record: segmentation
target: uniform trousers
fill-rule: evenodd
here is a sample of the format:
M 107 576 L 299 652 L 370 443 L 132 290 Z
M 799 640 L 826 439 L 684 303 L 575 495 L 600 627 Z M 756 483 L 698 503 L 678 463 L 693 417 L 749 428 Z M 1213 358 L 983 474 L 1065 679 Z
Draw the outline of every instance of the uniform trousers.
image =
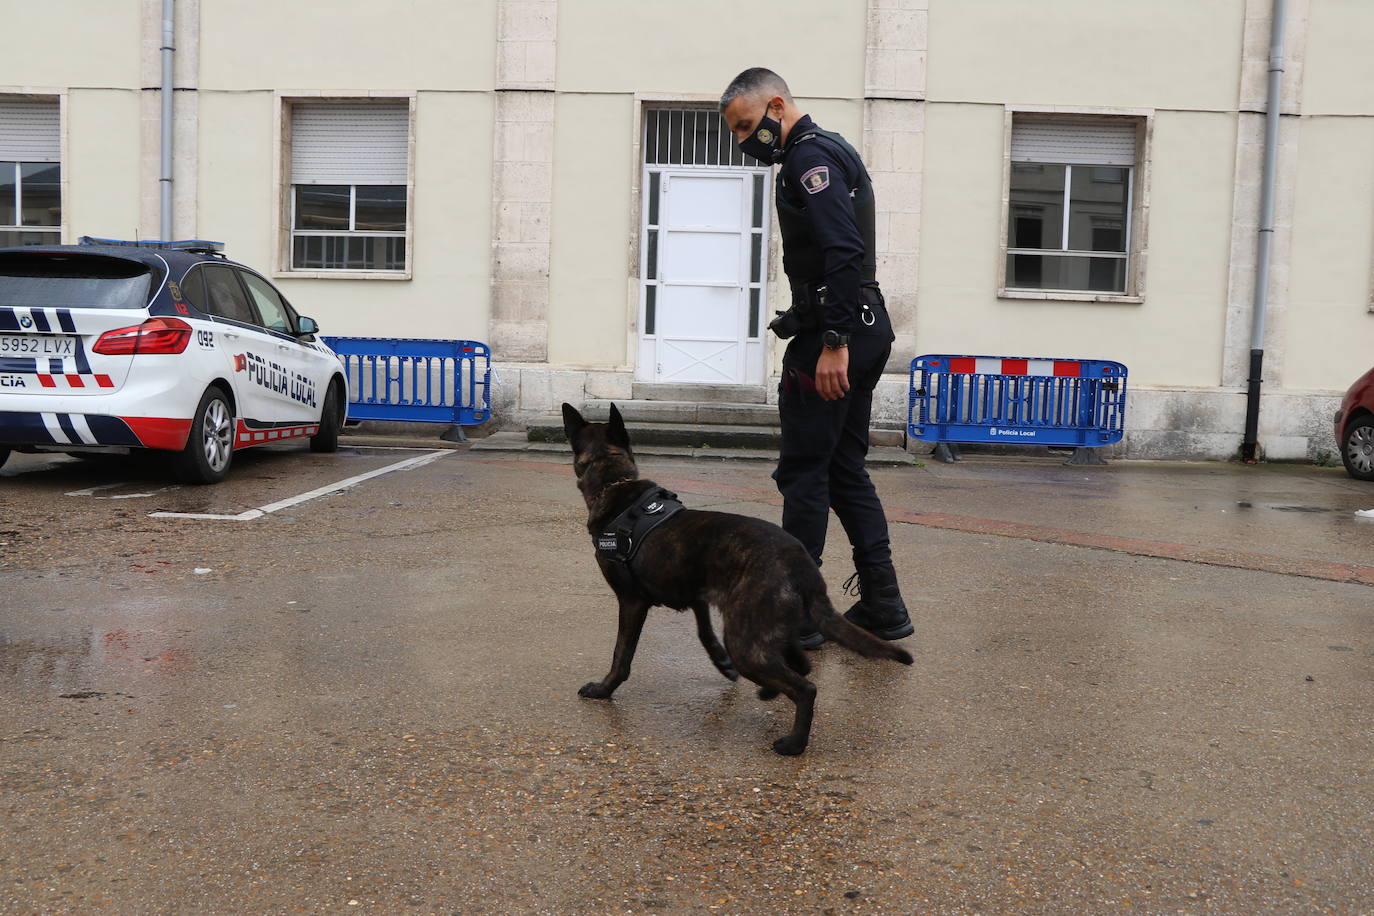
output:
M 802 543 L 819 566 L 825 544 L 829 513 L 833 509 L 849 538 L 856 567 L 891 564 L 889 533 L 884 511 L 865 466 L 873 393 L 891 352 L 891 331 L 884 307 L 874 308 L 878 321 L 850 337 L 848 376 L 850 388 L 844 397 L 827 402 L 815 391 L 814 370 L 822 347 L 820 331 L 806 331 L 791 339 L 785 353 L 779 393 L 779 411 L 782 430 L 779 463 L 773 476 L 784 501 L 782 527 Z

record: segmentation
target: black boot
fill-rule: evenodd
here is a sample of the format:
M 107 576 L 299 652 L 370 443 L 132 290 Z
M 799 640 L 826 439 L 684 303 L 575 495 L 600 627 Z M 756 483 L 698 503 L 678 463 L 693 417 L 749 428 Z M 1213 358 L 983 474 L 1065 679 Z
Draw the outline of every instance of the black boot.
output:
M 818 649 L 829 639 L 826 635 L 813 628 L 809 622 L 803 625 L 798 635 L 798 641 L 803 649 L 813 651 Z M 819 559 L 816 566 L 820 566 Z
M 882 566 L 860 566 L 856 572 L 860 599 L 843 615 L 852 623 L 873 633 L 883 639 L 894 640 L 910 636 L 915 631 L 902 598 L 893 566 L 889 563 Z

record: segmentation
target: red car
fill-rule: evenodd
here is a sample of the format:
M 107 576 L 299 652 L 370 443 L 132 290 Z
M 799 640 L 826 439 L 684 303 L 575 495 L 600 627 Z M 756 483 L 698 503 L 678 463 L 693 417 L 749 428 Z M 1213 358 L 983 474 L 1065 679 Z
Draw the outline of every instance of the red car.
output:
M 1345 394 L 1340 408 L 1335 415 L 1335 436 L 1344 465 L 1351 476 L 1361 480 L 1374 480 L 1374 369 L 1371 369 L 1354 382 Z

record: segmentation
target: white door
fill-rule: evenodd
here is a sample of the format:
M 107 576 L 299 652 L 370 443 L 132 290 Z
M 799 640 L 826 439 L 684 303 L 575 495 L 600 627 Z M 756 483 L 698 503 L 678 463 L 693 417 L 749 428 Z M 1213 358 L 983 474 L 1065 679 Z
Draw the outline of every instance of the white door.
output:
M 641 323 L 640 378 L 664 383 L 763 384 L 762 327 L 766 235 L 766 177 L 752 171 L 691 169 L 646 171 L 646 238 Z

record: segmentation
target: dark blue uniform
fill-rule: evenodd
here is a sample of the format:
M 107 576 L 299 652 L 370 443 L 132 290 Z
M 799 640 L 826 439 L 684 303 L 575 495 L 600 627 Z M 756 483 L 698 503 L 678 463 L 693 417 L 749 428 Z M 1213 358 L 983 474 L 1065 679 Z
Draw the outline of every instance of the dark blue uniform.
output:
M 791 127 L 775 192 L 785 269 L 795 302 L 812 301 L 819 318 L 818 324 L 792 338 L 785 353 L 779 403 L 783 439 L 775 479 L 784 498 L 783 527 L 801 541 L 819 565 L 824 546 L 829 512 L 833 507 L 851 541 L 855 566 L 890 566 L 891 557 L 886 516 L 865 468 L 873 392 L 891 353 L 892 329 L 876 280 L 873 185 L 858 153 L 840 135 L 819 129 L 807 115 Z M 829 402 L 816 393 L 813 374 L 822 348 L 821 335 L 826 328 L 850 334 L 847 395 Z

